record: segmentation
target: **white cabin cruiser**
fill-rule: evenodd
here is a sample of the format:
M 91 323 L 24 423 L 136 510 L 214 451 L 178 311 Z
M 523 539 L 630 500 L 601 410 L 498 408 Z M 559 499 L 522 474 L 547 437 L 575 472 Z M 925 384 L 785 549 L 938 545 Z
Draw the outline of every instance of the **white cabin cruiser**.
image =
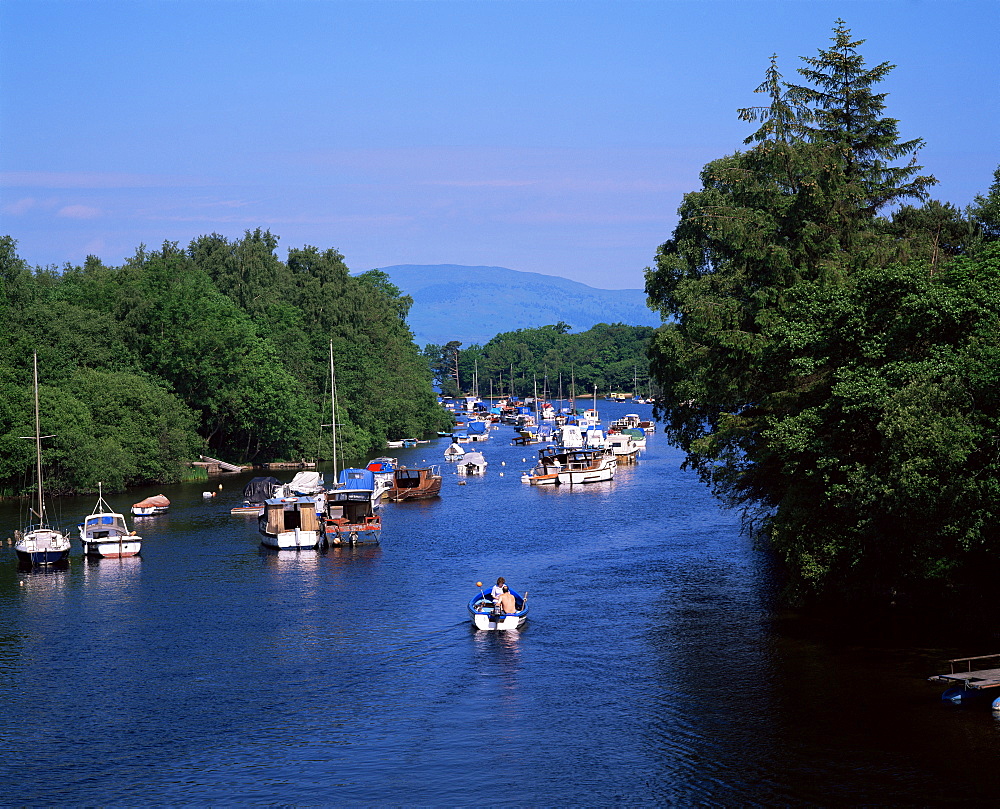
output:
M 136 556 L 140 553 L 142 538 L 128 528 L 124 515 L 113 511 L 103 499 L 102 487 L 99 482 L 99 498 L 92 513 L 86 517 L 83 523 L 79 525 L 79 534 L 84 555 L 96 557 L 117 558 Z

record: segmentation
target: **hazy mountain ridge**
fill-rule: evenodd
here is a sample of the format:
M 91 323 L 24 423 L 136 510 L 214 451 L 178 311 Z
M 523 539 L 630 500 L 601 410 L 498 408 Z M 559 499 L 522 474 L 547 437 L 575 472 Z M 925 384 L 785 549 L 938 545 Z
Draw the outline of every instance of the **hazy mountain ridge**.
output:
M 467 345 L 484 343 L 497 334 L 523 328 L 534 328 L 563 321 L 569 324 L 573 332 L 585 331 L 600 322 L 655 326 L 660 324 L 659 316 L 646 307 L 644 290 L 603 290 L 564 278 L 497 267 L 450 265 L 395 265 L 380 268 L 401 291 L 415 299 L 407 320 L 419 346 L 429 343 L 443 344 L 456 339 Z

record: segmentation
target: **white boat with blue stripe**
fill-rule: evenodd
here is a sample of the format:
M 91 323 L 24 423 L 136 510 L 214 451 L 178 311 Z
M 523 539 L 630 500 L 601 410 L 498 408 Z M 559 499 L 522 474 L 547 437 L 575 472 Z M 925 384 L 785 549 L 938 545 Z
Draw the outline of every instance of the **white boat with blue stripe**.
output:
M 473 626 L 479 630 L 508 630 L 519 629 L 526 623 L 528 614 L 527 593 L 522 596 L 514 590 L 509 590 L 515 599 L 516 613 L 505 613 L 499 604 L 495 604 L 491 595 L 480 589 L 469 601 L 468 608 Z

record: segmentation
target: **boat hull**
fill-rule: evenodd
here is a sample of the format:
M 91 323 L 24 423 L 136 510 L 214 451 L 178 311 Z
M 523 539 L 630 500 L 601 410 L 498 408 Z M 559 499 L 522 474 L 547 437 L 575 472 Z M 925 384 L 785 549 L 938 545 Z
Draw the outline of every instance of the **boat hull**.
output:
M 136 537 L 123 537 L 119 540 L 102 540 L 82 541 L 84 555 L 103 558 L 125 558 L 139 555 L 141 550 L 141 540 Z
M 602 469 L 592 470 L 572 470 L 559 473 L 558 478 L 558 483 L 566 485 L 578 485 L 597 482 L 601 482 L 613 480 L 615 472 L 613 465 Z
M 368 525 L 356 524 L 357 525 L 330 526 L 326 528 L 325 535 L 328 542 L 333 545 L 354 544 L 379 544 L 381 536 L 381 526 L 373 527 Z
M 521 604 L 521 608 L 518 612 L 510 614 L 494 614 L 493 609 L 493 601 L 480 592 L 473 596 L 468 605 L 468 609 L 472 625 L 476 630 L 491 631 L 502 631 L 519 629 L 525 625 L 528 615 L 528 607 L 526 602 L 517 592 L 511 591 L 517 603 Z
M 477 630 L 490 631 L 502 631 L 519 629 L 527 622 L 527 615 L 509 615 L 498 618 L 486 614 L 478 613 L 472 614 L 472 624 Z
M 169 508 L 165 507 L 138 507 L 132 506 L 131 510 L 132 516 L 150 516 L 166 512 Z
M 23 564 L 29 564 L 33 566 L 47 566 L 56 564 L 68 558 L 71 546 L 68 538 L 60 532 L 52 529 L 43 528 L 25 532 L 15 545 L 15 550 L 18 560 Z
M 49 566 L 57 564 L 67 559 L 69 555 L 69 549 L 59 551 L 46 550 L 34 551 L 27 551 L 17 550 L 16 553 L 18 559 L 22 564 L 36 566 Z
M 439 496 L 442 484 L 442 478 L 434 468 L 411 469 L 401 468 L 396 471 L 393 487 L 387 490 L 385 494 L 385 499 L 394 502 L 433 498 Z
M 321 543 L 321 535 L 319 531 L 298 529 L 293 529 L 275 534 L 261 533 L 263 544 L 268 547 L 281 550 L 288 549 L 310 549 L 315 548 Z
M 528 477 L 530 485 L 556 485 L 560 483 L 558 472 L 553 474 L 529 475 Z

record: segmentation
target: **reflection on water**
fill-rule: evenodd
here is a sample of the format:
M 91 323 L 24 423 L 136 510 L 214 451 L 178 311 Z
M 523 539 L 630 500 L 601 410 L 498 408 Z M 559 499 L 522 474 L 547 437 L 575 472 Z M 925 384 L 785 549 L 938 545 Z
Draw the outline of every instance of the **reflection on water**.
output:
M 62 560 L 58 564 L 41 567 L 19 564 L 17 570 L 18 593 L 24 597 L 31 599 L 30 605 L 36 609 L 44 605 L 60 607 L 70 581 L 70 565 L 69 560 Z
M 323 550 L 315 548 L 289 549 L 276 549 L 261 545 L 259 551 L 264 563 L 264 569 L 275 569 L 283 571 L 315 569 Z
M 105 591 L 123 594 L 130 588 L 134 587 L 139 580 L 142 570 L 142 559 L 141 555 L 127 557 L 109 558 L 102 558 L 82 557 L 79 561 L 84 585 L 89 588 L 100 588 Z

